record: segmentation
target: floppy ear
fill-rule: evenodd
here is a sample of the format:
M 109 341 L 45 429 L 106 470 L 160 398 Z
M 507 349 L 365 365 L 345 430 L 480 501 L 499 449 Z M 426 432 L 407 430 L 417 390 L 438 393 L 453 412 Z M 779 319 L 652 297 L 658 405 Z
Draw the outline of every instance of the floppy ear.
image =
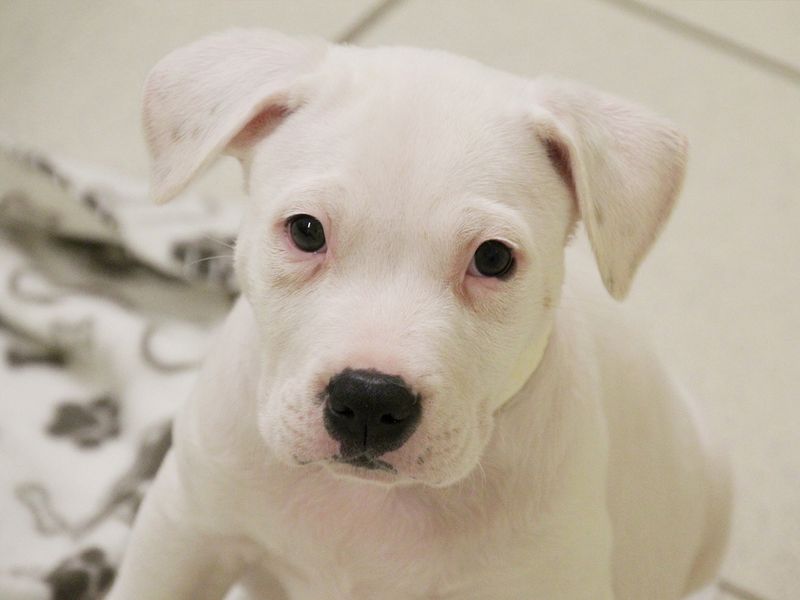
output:
M 190 181 L 211 165 L 225 151 L 245 159 L 250 146 L 277 126 L 283 118 L 303 103 L 305 92 L 302 80 L 319 66 L 325 53 L 326 43 L 319 40 L 299 40 L 267 30 L 232 30 L 224 33 L 208 37 L 172 52 L 154 67 L 145 83 L 143 116 L 145 135 L 152 158 L 152 194 L 158 203 L 167 202 L 181 192 Z
M 604 284 L 611 295 L 621 301 L 628 293 L 634 274 L 670 215 L 684 178 L 688 140 L 668 122 L 633 104 L 573 83 L 545 80 L 536 82 L 535 91 L 540 109 L 534 117 L 537 133 L 544 144 L 554 165 L 571 190 L 584 223 Z

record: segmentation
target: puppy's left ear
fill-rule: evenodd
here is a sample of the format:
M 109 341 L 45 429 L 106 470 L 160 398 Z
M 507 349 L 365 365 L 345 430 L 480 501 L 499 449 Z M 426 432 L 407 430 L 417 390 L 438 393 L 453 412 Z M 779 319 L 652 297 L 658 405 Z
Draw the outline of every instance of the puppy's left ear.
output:
M 543 143 L 554 166 L 570 189 L 584 223 L 604 284 L 611 295 L 620 301 L 627 295 L 635 272 L 668 219 L 683 182 L 688 144 L 686 138 L 668 122 L 635 105 L 614 97 L 573 83 L 548 80 L 533 82 L 537 108 L 534 121 L 537 134 Z
M 307 101 L 309 79 L 319 69 L 327 50 L 327 44 L 320 40 L 297 39 L 268 30 L 246 30 L 238 29 L 210 36 L 172 52 L 155 66 L 148 77 L 144 92 L 143 121 L 146 138 L 152 159 L 152 195 L 159 204 L 173 198 L 223 153 L 233 154 L 246 162 L 250 150 L 256 142 L 266 136 L 291 113 Z

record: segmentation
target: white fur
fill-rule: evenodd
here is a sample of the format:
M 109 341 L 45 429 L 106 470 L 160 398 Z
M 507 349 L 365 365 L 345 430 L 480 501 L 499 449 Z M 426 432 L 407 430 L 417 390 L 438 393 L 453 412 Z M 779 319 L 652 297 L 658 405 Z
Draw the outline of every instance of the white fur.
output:
M 154 159 L 153 190 L 158 201 L 170 200 L 223 151 L 236 155 L 243 165 L 251 199 L 237 245 L 236 264 L 244 295 L 232 312 L 175 427 L 175 444 L 138 516 L 130 547 L 111 596 L 112 600 L 218 598 L 237 579 L 256 597 L 299 600 L 377 598 L 676 600 L 712 579 L 725 543 L 728 515 L 727 474 L 681 391 L 603 290 L 580 250 L 565 247 L 578 218 L 584 220 L 603 281 L 612 296 L 624 298 L 635 271 L 668 216 L 683 177 L 686 143 L 668 123 L 624 101 L 567 82 L 524 80 L 445 53 L 402 48 L 361 49 L 293 39 L 264 31 L 231 31 L 178 50 L 157 65 L 145 86 L 145 127 Z M 401 376 L 424 398 L 421 424 L 405 445 L 382 456 L 397 473 L 359 469 L 330 461 L 337 448 L 322 424 L 320 393 L 331 376 L 345 368 L 372 368 Z M 476 246 L 488 239 L 501 239 L 515 249 L 517 269 L 507 281 L 466 275 Z M 327 252 L 309 255 L 292 248 L 283 224 L 298 212 L 312 214 L 325 225 Z

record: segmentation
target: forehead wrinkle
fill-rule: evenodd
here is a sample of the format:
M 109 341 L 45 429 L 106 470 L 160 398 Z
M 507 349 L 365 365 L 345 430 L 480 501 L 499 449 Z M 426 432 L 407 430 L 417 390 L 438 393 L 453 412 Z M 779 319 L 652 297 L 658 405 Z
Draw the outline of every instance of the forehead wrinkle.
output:
M 529 248 L 532 244 L 532 237 L 523 217 L 517 210 L 498 201 L 489 199 L 468 199 L 461 202 L 456 210 L 444 217 L 452 223 L 453 233 L 465 244 L 478 238 L 482 240 L 495 239 L 501 239 L 509 242 L 512 246 Z
M 328 174 L 323 174 L 287 188 L 278 192 L 274 202 L 268 202 L 274 207 L 273 211 L 286 218 L 295 214 L 310 212 L 317 210 L 332 218 L 338 212 L 338 208 L 346 198 L 348 194 L 346 186 L 334 175 Z

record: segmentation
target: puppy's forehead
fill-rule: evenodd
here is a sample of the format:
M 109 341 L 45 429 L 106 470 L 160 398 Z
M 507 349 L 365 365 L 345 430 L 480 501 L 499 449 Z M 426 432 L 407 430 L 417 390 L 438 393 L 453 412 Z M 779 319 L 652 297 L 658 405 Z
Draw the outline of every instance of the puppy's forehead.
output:
M 471 184 L 473 193 L 481 193 L 473 185 L 482 184 L 488 189 L 496 189 L 498 181 L 511 176 L 510 169 L 515 162 L 514 149 L 522 151 L 529 140 L 525 139 L 522 102 L 513 97 L 519 92 L 518 81 L 466 60 L 445 54 L 408 49 L 387 49 L 364 53 L 368 60 L 352 62 L 349 93 L 351 97 L 349 130 L 353 136 L 352 151 L 358 155 L 354 164 L 375 163 L 407 184 L 422 183 L 431 192 L 438 188 L 452 190 L 460 184 Z
M 338 48 L 329 59 L 317 92 L 307 106 L 295 115 L 294 125 L 279 133 L 275 159 L 283 164 L 269 170 L 272 175 L 291 172 L 295 181 L 299 170 L 311 178 L 322 173 L 334 173 L 349 181 L 350 190 L 374 200 L 384 209 L 421 210 L 439 203 L 450 203 L 456 198 L 483 197 L 507 203 L 532 188 L 531 154 L 537 154 L 535 139 L 526 125 L 521 80 L 447 53 L 401 48 L 374 49 Z

